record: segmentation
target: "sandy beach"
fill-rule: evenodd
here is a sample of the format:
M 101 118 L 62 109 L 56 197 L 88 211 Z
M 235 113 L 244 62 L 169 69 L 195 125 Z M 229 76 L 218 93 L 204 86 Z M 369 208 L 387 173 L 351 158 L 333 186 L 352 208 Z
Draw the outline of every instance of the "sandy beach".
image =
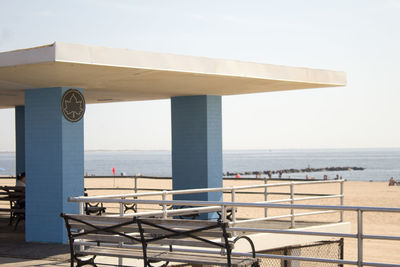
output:
M 346 181 L 344 184 L 344 204 L 350 206 L 360 206 L 393 207 L 400 208 L 400 186 L 388 186 L 388 182 L 366 182 Z M 389 235 L 400 235 L 400 214 L 384 213 L 364 213 L 364 234 Z M 364 260 L 375 262 L 400 263 L 400 241 L 386 241 L 364 240 Z M 89 195 L 119 194 L 126 193 L 132 193 L 134 190 L 120 190 L 117 188 L 133 188 L 134 183 L 134 179 L 122 179 L 117 177 L 107 179 L 89 178 L 85 179 L 85 188 L 113 188 L 113 190 L 89 190 Z M 321 193 L 338 194 L 340 191 L 340 184 L 322 184 L 317 185 L 303 185 L 295 187 L 295 193 Z M 171 180 L 162 180 L 138 179 L 138 187 L 152 189 L 156 188 L 169 189 L 171 186 Z M 345 260 L 356 260 L 357 254 L 357 242 L 353 239 L 345 239 Z M 339 199 L 322 199 L 324 200 L 304 201 L 298 202 L 295 204 L 335 205 L 339 205 Z M 338 220 L 338 213 L 301 218 L 307 220 L 334 221 Z M 263 195 L 237 195 L 237 201 L 250 202 L 263 201 Z M 355 212 L 345 212 L 343 220 L 351 222 L 353 234 L 357 229 L 357 218 Z M 262 183 L 257 181 L 248 181 L 240 179 L 224 181 L 224 186 L 243 185 Z M 244 211 L 239 210 L 238 217 L 257 217 L 260 211 L 259 209 L 248 209 Z M 268 192 L 289 192 L 288 186 L 284 188 L 271 188 Z M 269 200 L 281 198 L 287 198 L 287 196 L 270 195 Z M 1 185 L 11 185 L 11 180 L 0 180 Z M 270 210 L 268 214 L 273 215 L 281 214 L 282 211 Z M 223 200 L 230 201 L 230 196 L 226 195 Z M 279 183 L 275 181 L 270 183 Z

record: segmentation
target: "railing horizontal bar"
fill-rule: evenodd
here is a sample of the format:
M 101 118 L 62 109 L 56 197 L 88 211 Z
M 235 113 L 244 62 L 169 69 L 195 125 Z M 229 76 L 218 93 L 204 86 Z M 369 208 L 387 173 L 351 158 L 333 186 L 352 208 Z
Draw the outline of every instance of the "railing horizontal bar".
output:
M 92 202 L 115 203 L 128 203 L 151 204 L 181 205 L 201 206 L 205 206 L 212 205 L 214 206 L 218 205 L 230 207 L 254 207 L 263 208 L 267 207 L 271 208 L 294 209 L 307 209 L 328 210 L 332 210 L 355 211 L 360 210 L 370 212 L 400 212 L 400 208 L 371 207 L 355 206 L 345 206 L 315 205 L 283 204 L 254 203 L 236 202 L 203 201 L 175 200 L 154 200 L 132 199 L 110 199 L 94 197 L 70 197 L 69 200 L 71 202 Z
M 344 195 L 338 194 L 335 195 L 323 196 L 304 197 L 302 198 L 294 198 L 294 202 L 295 201 L 312 200 L 319 199 L 336 198 L 339 198 L 343 196 Z
M 294 217 L 306 216 L 311 215 L 316 215 L 330 213 L 334 213 L 339 211 L 333 210 L 328 210 L 326 211 L 311 212 L 303 213 L 299 213 L 294 215 Z
M 101 187 L 103 188 L 97 188 L 92 187 L 88 188 L 85 188 L 86 191 L 96 191 L 94 190 L 101 191 L 112 191 L 125 190 L 127 191 L 132 190 L 136 190 L 133 188 L 107 188 Z M 306 193 L 295 193 L 295 195 L 302 196 L 331 196 L 328 194 Z M 158 191 L 173 190 L 171 189 L 166 189 L 146 188 L 138 188 L 139 191 Z M 240 191 L 235 193 L 237 194 L 256 194 L 264 195 L 265 193 L 260 191 L 260 192 Z M 280 192 L 269 192 L 268 195 L 290 195 L 290 193 Z M 232 193 L 229 191 L 224 190 L 223 193 L 228 194 Z M 121 196 L 123 195 L 114 195 L 117 196 Z M 125 193 L 123 196 L 126 196 Z M 104 197 L 109 197 L 107 196 L 106 196 Z
M 390 240 L 399 240 L 400 242 L 400 236 L 391 236 L 375 235 L 363 235 L 363 239 L 373 239 Z
M 280 219 L 286 218 L 290 218 L 291 217 L 290 213 L 289 215 L 283 215 L 270 217 L 266 217 L 260 218 L 250 219 L 242 220 L 234 222 L 229 222 L 229 224 L 234 224 L 232 225 L 238 224 L 242 224 L 251 222 L 264 221 Z
M 295 182 L 291 182 L 272 184 L 265 184 L 251 185 L 243 186 L 225 187 L 213 188 L 191 189 L 179 190 L 165 191 L 168 194 L 174 195 L 181 194 L 201 193 L 208 192 L 215 192 L 227 190 L 236 190 L 253 189 L 257 188 L 276 187 L 295 185 L 308 185 L 312 184 L 331 183 L 341 183 L 345 181 L 343 180 L 333 180 L 327 181 L 323 180 L 325 181 L 317 181 Z M 132 194 L 117 195 L 107 196 L 102 196 L 105 198 L 126 197 L 133 196 L 139 196 L 142 194 L 146 194 L 144 193 L 134 193 Z M 156 195 L 160 194 L 164 194 L 164 191 L 161 193 L 153 193 Z
M 341 195 L 333 195 L 331 196 L 326 196 L 310 197 L 298 198 L 294 198 L 293 201 L 297 201 L 312 200 L 318 199 L 331 198 L 337 198 L 343 196 Z M 293 200 L 289 198 L 285 199 L 282 199 L 266 201 L 254 202 L 257 203 L 271 203 L 288 202 Z
M 222 210 L 220 206 L 208 206 L 206 207 L 185 208 L 169 210 L 167 210 L 165 212 L 168 215 L 177 215 L 175 214 L 182 215 L 191 214 L 195 212 L 201 213 L 204 212 L 210 212 Z M 132 213 L 124 214 L 123 217 L 138 217 L 153 216 L 160 215 L 164 214 L 164 211 L 159 210 L 157 211 L 152 211 L 144 212 Z M 109 215 L 107 216 L 114 217 L 122 217 L 118 214 L 112 214 L 114 215 Z
M 329 196 L 329 194 L 325 194 L 311 193 L 295 193 L 295 195 L 302 196 Z M 240 192 L 236 192 L 236 194 L 260 194 L 264 195 L 266 193 L 263 191 L 250 192 L 248 191 L 238 191 Z M 268 192 L 268 195 L 290 195 L 290 193 L 282 192 Z M 224 193 L 228 194 L 232 192 L 228 191 L 224 191 L 223 193 Z
M 371 266 L 386 267 L 400 267 L 400 264 L 385 263 L 369 262 L 362 262 L 363 266 Z
M 281 234 L 302 235 L 323 236 L 335 237 L 352 238 L 357 238 L 356 234 L 335 233 L 329 232 L 319 232 L 305 231 L 287 230 L 267 229 L 253 228 L 235 227 L 231 227 L 226 230 L 231 231 L 249 232 L 268 233 Z
M 287 202 L 292 200 L 290 199 L 279 199 L 277 200 L 272 200 L 264 201 L 254 202 L 257 203 L 272 203 Z
M 101 187 L 103 188 L 96 188 L 92 187 L 90 188 L 85 188 L 86 191 L 92 190 L 92 191 L 96 190 L 98 191 L 102 190 L 107 191 L 105 190 L 109 191 L 128 190 L 134 191 L 136 189 L 132 187 L 128 188 L 121 188 L 117 187 L 107 188 Z M 138 188 L 139 191 L 162 191 L 167 190 L 169 189 L 164 189 L 146 188 Z M 107 194 L 106 196 L 108 196 Z M 124 195 L 125 197 L 125 194 Z
M 116 188 L 112 187 L 114 188 L 85 188 L 85 191 L 91 190 L 104 191 L 109 191 L 114 190 L 112 191 L 125 190 L 132 190 L 133 192 L 134 188 L 120 188 L 114 187 Z M 152 189 L 152 191 L 157 191 L 157 189 Z M 146 190 L 144 189 L 139 189 L 142 190 Z

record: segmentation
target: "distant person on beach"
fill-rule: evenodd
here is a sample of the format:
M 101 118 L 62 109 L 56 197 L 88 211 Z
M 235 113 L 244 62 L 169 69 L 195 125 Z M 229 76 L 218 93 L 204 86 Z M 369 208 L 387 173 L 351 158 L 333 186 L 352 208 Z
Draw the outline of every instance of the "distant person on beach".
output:
M 25 176 L 25 172 L 18 174 L 16 178 L 16 184 L 17 188 L 19 186 L 25 187 L 26 186 L 25 182 L 26 178 Z
M 324 180 L 328 180 L 328 175 L 325 174 L 323 177 Z
M 395 181 L 393 177 L 392 176 L 389 180 L 389 184 L 387 185 L 392 186 L 398 185 L 398 182 Z
M 241 178 L 241 176 L 238 172 L 235 177 L 237 178 Z
M 310 178 L 308 174 L 306 176 L 306 180 L 309 180 Z
M 272 178 L 272 172 L 271 171 L 267 171 L 267 174 L 269 178 Z
M 282 171 L 279 170 L 278 173 L 279 174 L 279 178 L 282 178 Z

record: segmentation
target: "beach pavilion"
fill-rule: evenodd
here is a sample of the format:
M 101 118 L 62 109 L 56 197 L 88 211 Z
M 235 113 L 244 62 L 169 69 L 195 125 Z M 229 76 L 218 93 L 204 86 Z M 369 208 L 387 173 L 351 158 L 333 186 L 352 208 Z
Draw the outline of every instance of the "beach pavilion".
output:
M 346 76 L 344 72 L 244 62 L 240 61 L 176 55 L 70 44 L 57 42 L 50 45 L 0 53 L 0 108 L 15 108 L 16 173 L 25 171 L 27 176 L 26 195 L 26 241 L 62 243 L 66 241 L 65 227 L 59 213 L 78 213 L 77 204 L 67 202 L 67 197 L 83 195 L 84 183 L 84 127 L 82 118 L 85 110 L 85 104 L 162 99 L 171 99 L 173 189 L 222 187 L 222 132 L 221 97 L 225 95 L 245 94 L 287 90 L 341 86 L 346 85 Z M 221 193 L 209 193 L 197 196 L 194 200 L 221 200 Z

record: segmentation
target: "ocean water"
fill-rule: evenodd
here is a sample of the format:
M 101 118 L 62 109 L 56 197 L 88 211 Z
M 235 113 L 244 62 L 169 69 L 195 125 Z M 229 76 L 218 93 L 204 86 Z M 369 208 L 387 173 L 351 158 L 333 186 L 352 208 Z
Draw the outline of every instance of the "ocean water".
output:
M 363 180 L 386 181 L 393 176 L 396 180 L 400 179 L 400 149 L 328 149 L 319 150 L 230 150 L 224 151 L 223 160 L 223 172 L 235 172 L 277 170 L 294 168 L 294 169 L 334 167 L 362 167 L 366 170 L 359 171 L 317 172 L 308 173 L 309 177 L 322 178 L 325 173 L 329 178 L 333 178 L 337 175 L 349 180 Z M 171 168 L 171 151 L 86 151 L 85 156 L 85 172 L 89 175 L 112 175 L 112 168 L 115 167 L 116 175 L 131 175 L 140 174 L 148 176 L 155 176 L 170 177 L 172 173 Z M 15 171 L 15 154 L 3 152 L 0 156 L 0 175 L 13 175 Z M 283 178 L 305 178 L 306 173 L 283 174 Z

